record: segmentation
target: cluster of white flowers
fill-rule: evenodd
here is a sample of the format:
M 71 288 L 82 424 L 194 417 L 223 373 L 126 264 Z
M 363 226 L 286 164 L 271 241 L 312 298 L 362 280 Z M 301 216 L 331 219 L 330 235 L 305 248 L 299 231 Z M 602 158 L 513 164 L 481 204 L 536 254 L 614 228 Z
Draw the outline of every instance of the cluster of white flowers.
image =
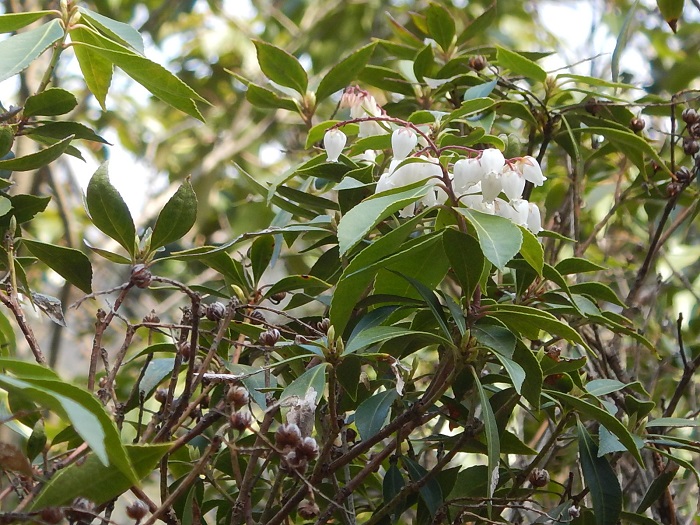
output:
M 461 205 L 484 213 L 497 215 L 509 219 L 536 234 L 542 230 L 539 206 L 522 198 L 525 183 L 529 182 L 536 186 L 542 186 L 546 179 L 537 160 L 530 156 L 508 159 L 497 149 L 485 149 L 475 157 L 457 160 L 448 176 L 453 192 Z M 386 172 L 381 175 L 376 186 L 377 193 L 423 181 L 432 186 L 427 195 L 418 202 L 408 206 L 399 213 L 403 217 L 413 216 L 419 205 L 432 206 L 448 201 L 448 196 L 443 186 L 444 178 L 438 159 L 424 155 L 410 156 L 418 144 L 418 137 L 412 128 L 402 127 L 394 130 L 391 139 L 393 157 Z M 356 118 L 381 115 L 381 109 L 367 92 L 355 88 L 345 92 L 343 103 L 351 107 L 351 117 Z M 329 162 L 337 162 L 347 140 L 345 134 L 338 129 L 331 129 L 325 133 L 324 144 Z M 360 136 L 374 135 L 386 132 L 377 122 L 360 122 Z M 365 127 L 363 131 L 362 124 L 375 124 L 375 128 Z M 502 193 L 507 199 L 500 198 Z

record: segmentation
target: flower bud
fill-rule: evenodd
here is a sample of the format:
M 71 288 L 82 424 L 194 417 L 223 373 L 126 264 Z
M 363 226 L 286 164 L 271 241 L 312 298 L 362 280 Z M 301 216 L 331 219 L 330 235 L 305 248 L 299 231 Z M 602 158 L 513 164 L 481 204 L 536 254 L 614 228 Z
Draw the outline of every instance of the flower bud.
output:
M 296 447 L 301 441 L 301 433 L 298 425 L 291 423 L 280 425 L 275 434 L 275 443 L 278 448 L 283 449 L 290 449 Z
M 142 289 L 148 288 L 150 286 L 152 278 L 152 274 L 146 265 L 142 264 L 135 264 L 131 270 L 130 283 L 135 286 Z
M 399 160 L 399 161 L 405 159 L 417 145 L 418 139 L 414 131 L 407 127 L 402 127 L 393 132 L 391 140 L 394 159 Z
M 524 190 L 526 179 L 517 171 L 508 167 L 506 167 L 501 175 L 501 180 L 503 191 L 510 201 L 520 199 Z
M 454 173 L 453 183 L 455 192 L 459 195 L 466 193 L 470 188 L 481 182 L 484 174 L 484 171 L 478 159 L 474 158 L 469 158 L 467 159 L 460 159 L 454 164 L 453 175 Z
M 268 346 L 273 346 L 277 343 L 280 338 L 280 333 L 278 329 L 274 328 L 263 331 L 260 335 L 258 340 L 261 345 Z
M 226 312 L 226 308 L 221 302 L 216 302 L 209 305 L 206 310 L 205 314 L 208 319 L 212 321 L 219 321 L 224 317 Z
M 528 214 L 526 222 L 526 226 L 529 231 L 536 235 L 542 230 L 541 217 L 541 213 L 539 208 L 537 204 L 530 202 L 528 204 Z
M 337 128 L 326 131 L 324 138 L 324 145 L 327 155 L 327 162 L 337 162 L 340 155 L 347 141 L 347 136 Z
M 136 500 L 126 507 L 126 513 L 128 517 L 138 522 L 145 517 L 148 511 L 148 506 L 142 500 Z
M 248 428 L 249 428 L 252 423 L 252 415 L 248 412 L 234 412 L 230 417 L 230 424 L 233 429 L 242 432 Z
M 535 186 L 542 186 L 547 179 L 544 175 L 539 164 L 536 159 L 530 156 L 524 156 L 516 162 L 517 167 L 519 168 L 525 180 L 530 182 Z
M 481 185 L 483 201 L 487 203 L 493 203 L 494 199 L 499 195 L 502 189 L 501 178 L 499 173 L 491 171 L 486 174 L 483 179 Z
M 248 391 L 244 387 L 238 386 L 233 386 L 227 391 L 226 398 L 227 402 L 233 406 L 236 411 L 243 407 L 248 405 L 249 399 L 249 395 Z
M 494 148 L 490 148 L 482 151 L 479 160 L 479 161 L 485 173 L 500 173 L 505 165 L 505 159 L 502 152 L 499 150 Z
M 486 67 L 488 63 L 486 58 L 482 55 L 476 55 L 469 58 L 468 62 L 468 66 L 472 69 L 476 71 L 481 71 Z
M 529 480 L 533 487 L 540 488 L 546 486 L 550 480 L 550 476 L 547 470 L 543 469 L 534 469 L 529 476 Z

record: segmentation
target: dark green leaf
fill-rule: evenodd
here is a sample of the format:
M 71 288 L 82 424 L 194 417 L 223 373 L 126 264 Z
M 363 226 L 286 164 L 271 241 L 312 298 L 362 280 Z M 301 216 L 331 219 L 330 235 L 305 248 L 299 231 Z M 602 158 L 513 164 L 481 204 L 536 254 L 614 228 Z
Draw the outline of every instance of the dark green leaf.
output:
M 107 251 L 93 246 L 86 241 L 88 240 L 84 240 L 85 245 L 93 252 L 110 261 L 119 264 L 130 264 L 133 262 L 128 258 L 122 255 Z
M 554 267 L 560 275 L 566 275 L 578 273 L 601 271 L 607 269 L 586 259 L 573 257 L 561 261 Z
M 269 297 L 280 292 L 286 292 L 296 290 L 303 290 L 307 294 L 314 296 L 319 294 L 331 288 L 332 285 L 312 275 L 292 275 L 282 278 L 266 291 L 265 297 Z
M 297 59 L 287 52 L 271 44 L 258 40 L 253 41 L 257 51 L 258 61 L 263 72 L 269 79 L 276 83 L 293 89 L 303 96 L 306 94 L 308 79 L 307 75 L 303 68 Z
M 484 96 L 479 93 L 475 93 L 474 97 L 462 103 L 460 107 L 448 115 L 444 120 L 447 122 L 466 117 L 480 112 L 493 106 L 494 102 L 493 100 Z
M 252 82 L 248 84 L 246 94 L 246 99 L 252 104 L 257 107 L 275 109 L 284 109 L 290 111 L 298 111 L 299 109 L 296 102 L 290 98 L 281 96 L 271 90 L 253 83 Z
M 361 81 L 381 89 L 409 96 L 415 96 L 411 83 L 400 73 L 390 68 L 378 66 L 368 65 L 363 70 L 359 77 Z
M 504 271 L 506 265 L 520 250 L 523 240 L 521 229 L 508 219 L 494 215 L 490 215 L 465 208 L 456 208 L 459 212 L 467 218 L 475 230 L 484 256 L 500 270 Z
M 332 67 L 330 71 L 323 77 L 316 91 L 316 97 L 317 103 L 320 102 L 337 91 L 350 85 L 362 71 L 372 55 L 376 43 L 373 42 L 357 50 Z
M 89 454 L 83 462 L 74 463 L 54 475 L 37 496 L 31 504 L 31 510 L 37 510 L 51 506 L 60 506 L 69 504 L 77 497 L 83 497 L 98 505 L 106 502 L 120 495 L 134 485 L 134 481 L 115 468 L 104 466 L 94 454 Z M 167 452 L 172 445 L 167 444 L 131 445 L 125 445 L 126 453 L 130 462 L 134 467 L 136 480 L 141 480 L 149 476 L 161 459 Z
M 316 395 L 316 402 L 318 402 L 324 394 L 326 381 L 325 376 L 328 363 L 322 363 L 310 369 L 305 372 L 286 387 L 282 393 L 280 399 L 281 401 L 287 398 L 294 396 L 302 400 L 306 397 L 310 390 L 314 391 Z
M 9 160 L 0 160 L 0 170 L 21 171 L 28 171 L 42 168 L 55 160 L 63 154 L 70 145 L 71 140 L 75 137 L 72 134 L 64 139 L 50 146 L 35 153 Z
M 114 186 L 109 182 L 108 165 L 105 161 L 94 173 L 87 187 L 86 198 L 87 208 L 94 225 L 109 237 L 117 241 L 133 257 L 135 250 L 135 241 L 136 237 L 135 228 L 131 214 L 125 202 Z
M 447 323 L 447 319 L 443 307 L 434 291 L 421 282 L 409 276 L 394 272 L 396 273 L 406 280 L 414 287 L 421 297 L 426 303 L 448 341 L 451 341 L 451 333 Z
M 531 406 L 537 410 L 540 406 L 543 380 L 543 371 L 537 358 L 529 348 L 522 344 L 517 344 L 513 356 L 513 361 L 519 364 L 526 374 L 522 389 L 522 396 L 529 402 Z
M 622 491 L 614 471 L 606 459 L 598 457 L 598 448 L 579 420 L 578 425 L 579 455 L 584 479 L 592 500 L 597 525 L 616 525 L 622 508 Z
M 413 185 L 383 192 L 366 199 L 343 216 L 338 226 L 338 237 L 341 257 L 356 245 L 381 221 L 392 214 L 413 203 L 426 195 L 431 188 L 423 183 Z
M 55 12 L 47 10 L 41 11 L 24 12 L 12 13 L 6 13 L 0 16 L 0 33 L 7 33 L 16 31 L 49 14 L 55 14 Z
M 143 55 L 144 49 L 143 39 L 138 31 L 129 25 L 112 19 L 99 14 L 84 7 L 80 7 L 79 9 L 82 16 L 88 20 L 95 26 L 111 38 L 117 40 L 121 43 L 130 47 L 134 50 Z
M 254 280 L 257 284 L 270 263 L 273 257 L 275 241 L 273 235 L 257 237 L 253 243 L 250 252 L 251 267 L 253 274 Z
M 442 505 L 443 501 L 443 497 L 441 488 L 435 477 L 431 477 L 428 481 L 421 486 L 419 490 L 420 497 L 425 504 L 431 516 L 434 516 Z M 428 471 L 418 463 L 405 456 L 401 456 L 401 460 L 405 467 L 412 482 L 416 482 L 428 475 Z
M 496 18 L 496 1 L 493 1 L 491 5 L 478 17 L 471 22 L 459 36 L 457 43 L 460 45 L 466 42 L 476 36 L 484 32 L 493 22 Z
M 672 417 L 662 417 L 651 420 L 646 423 L 646 427 L 700 427 L 700 421 L 696 419 L 692 419 Z
M 187 179 L 178 189 L 174 195 L 169 199 L 159 214 L 151 236 L 151 251 L 167 245 L 182 238 L 192 227 L 196 221 L 197 211 L 197 199 L 189 179 Z
M 492 505 L 491 499 L 498 483 L 498 469 L 500 453 L 500 443 L 499 432 L 493 410 L 479 377 L 474 368 L 470 366 L 471 371 L 478 391 L 481 408 L 481 418 L 484 424 L 485 437 L 487 447 L 488 479 L 487 492 L 489 513 Z
M 54 19 L 49 22 L 36 28 L 10 37 L 0 42 L 0 82 L 17 74 L 26 68 L 49 47 L 63 37 L 64 32 L 58 19 Z
M 516 345 L 516 337 L 511 331 L 501 326 L 495 325 L 487 325 L 481 324 L 473 328 L 472 334 L 476 339 L 479 344 L 489 348 L 506 357 L 512 358 Z
M 523 236 L 523 241 L 520 249 L 520 253 L 530 266 L 536 271 L 539 276 L 542 276 L 544 265 L 544 252 L 542 246 L 537 237 L 524 227 L 520 226 L 520 229 Z
M 665 493 L 670 484 L 675 477 L 678 471 L 678 467 L 668 467 L 656 477 L 647 490 L 637 508 L 636 512 L 641 514 L 645 512 L 649 507 L 660 499 Z
M 64 247 L 27 239 L 22 239 L 22 244 L 36 257 L 60 275 L 69 282 L 87 294 L 92 292 L 91 284 L 92 280 L 92 268 L 89 260 L 83 252 L 72 248 Z
M 105 144 L 109 144 L 105 139 L 95 133 L 95 131 L 84 125 L 76 122 L 60 121 L 54 122 L 47 122 L 33 128 L 29 128 L 26 132 L 27 136 L 36 135 L 57 139 L 63 139 L 72 135 L 74 139 L 81 139 L 88 140 Z
M 369 439 L 378 433 L 384 425 L 390 410 L 393 403 L 399 396 L 395 389 L 391 389 L 383 392 L 378 393 L 362 402 L 358 407 L 355 413 L 355 422 L 360 438 L 364 441 Z
M 431 3 L 426 11 L 426 21 L 430 37 L 433 38 L 444 51 L 448 50 L 452 44 L 453 39 L 455 35 L 455 24 L 453 16 L 442 6 L 436 3 Z
M 98 101 L 103 110 L 106 110 L 106 97 L 110 87 L 113 73 L 113 66 L 112 61 L 101 55 L 93 48 L 86 45 L 74 45 L 73 48 L 84 79 L 88 88 Z M 96 38 L 94 33 L 86 29 L 77 27 L 71 29 L 70 36 L 73 43 L 80 43 L 98 45 L 100 41 Z
M 424 339 L 429 342 L 450 345 L 450 341 L 434 334 L 412 330 L 404 328 L 391 326 L 372 326 L 351 337 L 346 346 L 343 355 L 351 354 L 378 343 L 404 336 L 409 336 Z
M 77 106 L 77 98 L 70 92 L 60 88 L 51 88 L 44 91 L 28 97 L 25 103 L 23 114 L 26 117 L 41 116 L 52 116 L 61 115 L 69 112 Z
M 546 80 L 547 74 L 539 65 L 520 54 L 501 47 L 497 45 L 497 61 L 499 66 L 511 71 L 511 73 L 542 82 Z
M 540 329 L 559 336 L 588 348 L 586 344 L 579 334 L 567 324 L 559 320 L 548 312 L 531 307 L 521 305 L 505 304 L 498 304 L 489 309 L 488 315 L 499 319 L 511 328 L 523 333 L 527 338 L 534 339 L 538 338 Z
M 401 489 L 405 486 L 405 482 L 400 470 L 394 462 L 387 470 L 383 482 L 383 500 L 385 504 L 390 501 L 400 493 Z M 394 519 L 396 519 L 396 514 L 394 514 Z

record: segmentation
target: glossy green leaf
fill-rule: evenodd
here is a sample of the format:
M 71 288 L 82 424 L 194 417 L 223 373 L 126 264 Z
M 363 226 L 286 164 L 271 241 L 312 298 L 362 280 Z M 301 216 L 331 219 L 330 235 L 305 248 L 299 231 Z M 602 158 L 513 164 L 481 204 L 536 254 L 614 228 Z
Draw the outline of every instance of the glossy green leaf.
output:
M 316 91 L 316 99 L 317 103 L 325 99 L 334 93 L 350 85 L 356 78 L 364 68 L 371 57 L 377 43 L 371 43 L 355 51 L 335 65 L 331 69 L 322 79 Z
M 430 37 L 434 39 L 445 52 L 451 47 L 456 30 L 453 16 L 448 12 L 446 8 L 439 4 L 435 3 L 431 3 L 426 11 L 426 21 L 428 28 Z
M 89 454 L 83 462 L 74 463 L 54 474 L 38 495 L 32 502 L 31 509 L 36 510 L 51 506 L 60 506 L 68 504 L 78 497 L 83 497 L 98 505 L 102 504 L 122 494 L 135 484 L 135 481 L 115 468 L 103 465 L 95 454 Z M 135 471 L 135 479 L 140 481 L 149 476 L 172 445 L 167 444 L 125 445 L 126 454 Z
M 456 208 L 459 212 L 467 218 L 475 230 L 484 256 L 500 270 L 504 271 L 506 265 L 518 252 L 522 246 L 523 238 L 520 228 L 508 219 L 475 211 L 467 208 Z
M 86 200 L 88 211 L 94 225 L 109 237 L 115 240 L 133 256 L 135 252 L 135 228 L 131 214 L 125 202 L 117 190 L 110 182 L 108 172 L 108 163 L 104 162 L 94 173 L 87 187 Z
M 344 350 L 343 355 L 348 355 L 359 351 L 373 345 L 400 337 L 408 336 L 426 340 L 426 342 L 449 345 L 452 342 L 437 335 L 427 332 L 416 331 L 400 327 L 388 326 L 373 326 L 362 331 L 352 337 L 348 342 Z
M 192 227 L 196 221 L 197 211 L 197 199 L 189 179 L 187 179 L 178 189 L 174 195 L 167 202 L 159 214 L 151 236 L 151 251 L 181 239 Z
M 512 359 L 524 370 L 526 375 L 522 388 L 522 395 L 530 404 L 535 409 L 539 409 L 541 402 L 541 395 L 544 376 L 540 363 L 531 350 L 524 345 L 520 344 L 516 346 Z
M 544 251 L 540 242 L 537 237 L 524 227 L 520 226 L 520 229 L 523 237 L 523 241 L 520 250 L 520 252 L 523 258 L 537 273 L 541 277 L 543 272 L 544 264 Z
M 580 421 L 577 423 L 578 431 L 579 457 L 585 483 L 590 492 L 595 517 L 597 525 L 617 525 L 622 507 L 622 491 L 615 472 L 606 459 L 598 456 L 598 448 Z
M 332 285 L 312 275 L 292 275 L 284 277 L 278 281 L 266 291 L 265 296 L 269 297 L 277 293 L 298 290 L 303 290 L 304 293 L 314 296 L 319 294 L 331 288 Z
M 106 97 L 110 87 L 113 74 L 113 66 L 112 61 L 101 55 L 93 48 L 86 45 L 74 45 L 73 48 L 75 54 L 84 79 L 88 88 L 98 101 L 103 110 L 106 110 Z M 99 40 L 94 33 L 86 29 L 77 27 L 71 29 L 70 34 L 71 41 L 76 44 L 86 44 L 99 45 Z
M 35 153 L 9 160 L 0 160 L 0 170 L 21 171 L 29 171 L 41 168 L 52 162 L 61 156 L 70 145 L 71 140 L 75 137 L 71 135 L 59 141 L 52 145 Z
M 487 96 L 486 90 L 481 89 L 481 86 L 477 86 L 479 90 L 473 92 L 473 96 L 469 99 L 465 99 L 458 109 L 455 110 L 445 117 L 445 121 L 447 122 L 463 118 L 488 109 L 494 105 L 494 101 Z
M 358 407 L 355 413 L 355 424 L 362 440 L 368 440 L 379 432 L 385 423 L 392 405 L 399 395 L 395 389 L 391 389 L 376 394 L 363 401 Z
M 251 269 L 253 273 L 254 281 L 258 282 L 269 265 L 273 257 L 275 242 L 274 237 L 270 235 L 258 237 L 254 240 L 250 252 Z
M 143 55 L 144 51 L 143 39 L 138 31 L 129 25 L 112 19 L 81 6 L 79 9 L 82 17 L 86 19 L 108 36 L 130 47 L 134 50 Z
M 77 106 L 77 98 L 70 92 L 60 88 L 51 88 L 44 91 L 28 97 L 25 103 L 23 114 L 25 117 L 62 115 L 69 112 Z
M 559 262 L 555 267 L 559 274 L 566 275 L 577 273 L 593 272 L 607 269 L 586 259 L 573 257 L 571 258 L 565 259 Z
M 43 123 L 36 127 L 28 128 L 26 134 L 30 136 L 35 135 L 56 139 L 63 139 L 72 135 L 74 139 L 82 139 L 97 142 L 104 144 L 108 144 L 107 140 L 96 134 L 94 130 L 82 124 L 76 122 L 60 121 Z
M 637 461 L 640 465 L 644 464 L 636 442 L 630 433 L 621 421 L 607 411 L 587 401 L 565 393 L 554 391 L 548 391 L 548 394 L 564 402 L 572 408 L 587 417 L 597 421 L 603 425 L 616 436 Z
M 443 248 L 458 281 L 462 288 L 462 295 L 470 302 L 482 274 L 485 261 L 478 242 L 474 237 L 465 234 L 453 228 L 446 228 L 442 233 Z
M 375 195 L 365 200 L 344 215 L 338 225 L 338 237 L 341 257 L 362 240 L 380 221 L 425 196 L 431 188 L 421 183 L 418 186 L 414 185 L 387 191 Z
M 12 36 L 0 42 L 0 82 L 18 74 L 26 68 L 49 47 L 63 37 L 64 32 L 58 19 L 54 19 L 39 27 Z
M 460 45 L 465 43 L 474 37 L 481 34 L 493 23 L 496 18 L 497 11 L 496 10 L 496 1 L 494 0 L 490 6 L 479 16 L 470 23 L 458 37 L 457 43 Z
M 5 372 L 9 372 L 21 379 L 49 379 L 58 380 L 59 376 L 51 369 L 43 365 L 12 358 L 0 358 L 0 368 Z
M 419 488 L 419 494 L 422 500 L 425 504 L 431 516 L 435 516 L 442 505 L 443 501 L 442 489 L 434 476 Z M 401 456 L 401 460 L 412 482 L 416 483 L 421 479 L 428 475 L 428 471 L 418 463 L 406 456 Z
M 586 391 L 590 394 L 597 397 L 604 396 L 610 393 L 621 390 L 628 385 L 617 380 L 607 379 L 597 379 L 591 381 L 586 384 Z
M 69 282 L 87 294 L 92 292 L 92 267 L 90 261 L 84 253 L 75 249 L 41 242 L 27 239 L 22 239 L 22 244 L 27 247 L 30 253 L 39 259 Z
M 674 33 L 676 34 L 678 22 L 682 14 L 685 0 L 657 0 L 657 5 L 662 16 Z
M 520 54 L 496 45 L 497 49 L 497 61 L 499 66 L 509 70 L 514 74 L 523 76 L 543 83 L 547 79 L 547 74 L 539 65 Z
M 649 486 L 642 499 L 639 503 L 636 510 L 637 513 L 643 513 L 656 502 L 664 496 L 667 489 L 675 477 L 678 471 L 678 468 L 667 468 L 657 476 Z
M 299 108 L 296 102 L 290 98 L 281 96 L 271 90 L 251 82 L 247 85 L 246 98 L 247 100 L 256 107 L 272 109 L 284 109 L 290 111 L 298 111 Z
M 308 370 L 296 379 L 285 388 L 281 395 L 280 401 L 293 396 L 304 399 L 311 388 L 316 394 L 316 402 L 318 402 L 324 394 L 326 381 L 325 375 L 329 363 L 321 363 Z
M 84 239 L 83 241 L 86 246 L 93 252 L 108 260 L 117 264 L 131 264 L 132 260 L 122 255 L 98 248 L 93 246 Z
M 264 370 L 260 367 L 255 367 L 246 365 L 230 363 L 227 359 L 225 363 L 226 367 L 231 373 L 241 375 L 241 381 L 248 391 L 251 397 L 256 404 L 263 409 L 267 409 L 266 397 L 262 390 L 266 388 Z M 270 387 L 275 388 L 277 385 L 276 377 L 272 374 L 270 377 Z
M 398 495 L 405 485 L 405 481 L 400 470 L 395 463 L 392 463 L 387 470 L 383 480 L 382 489 L 383 500 L 385 504 L 392 500 Z M 398 509 L 394 511 L 392 516 L 394 522 L 398 517 Z
M 40 11 L 25 12 L 11 13 L 6 13 L 0 16 L 0 33 L 7 33 L 16 31 L 49 14 L 55 14 L 55 12 L 47 10 Z
M 497 304 L 489 309 L 488 315 L 496 318 L 502 321 L 511 328 L 523 333 L 526 337 L 533 339 L 537 339 L 540 329 L 559 336 L 588 348 L 586 344 L 579 334 L 567 324 L 559 320 L 548 312 L 531 307 L 522 305 L 502 304 Z
M 308 82 L 307 74 L 299 62 L 294 56 L 283 50 L 271 44 L 258 40 L 253 41 L 256 48 L 259 65 L 264 74 L 271 80 L 282 86 L 288 87 L 293 89 L 303 96 L 306 94 Z
M 624 308 L 626 305 L 610 287 L 602 282 L 593 281 L 575 284 L 568 287 L 572 294 L 583 294 L 588 295 L 596 299 L 608 302 Z
M 421 282 L 419 280 L 409 276 L 395 272 L 411 284 L 425 302 L 427 305 L 448 341 L 451 341 L 451 333 L 447 321 L 443 307 L 434 291 Z
M 492 498 L 499 479 L 499 474 L 498 469 L 500 453 L 500 443 L 499 432 L 493 410 L 479 377 L 473 367 L 470 367 L 477 389 L 479 397 L 481 409 L 481 414 L 480 418 L 483 422 L 487 449 L 487 456 L 488 480 L 487 493 L 489 513 L 491 509 L 492 503 L 490 498 Z
M 0 374 L 0 386 L 7 390 L 13 390 L 22 396 L 50 409 L 69 419 L 76 431 L 86 442 L 102 464 L 106 466 L 111 465 L 134 483 L 137 479 L 113 421 L 97 398 L 88 392 L 60 380 L 37 378 L 29 378 L 25 380 Z
M 659 417 L 661 418 L 656 418 L 647 422 L 645 426 L 648 428 L 653 427 L 700 427 L 700 420 L 694 419 L 681 418 L 673 417 Z

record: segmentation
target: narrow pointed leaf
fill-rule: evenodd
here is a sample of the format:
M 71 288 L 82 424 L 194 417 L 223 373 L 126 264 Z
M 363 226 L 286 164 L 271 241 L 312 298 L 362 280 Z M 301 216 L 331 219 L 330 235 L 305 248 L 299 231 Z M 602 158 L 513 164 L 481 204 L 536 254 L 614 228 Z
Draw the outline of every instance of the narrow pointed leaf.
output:
M 524 227 L 520 226 L 520 229 L 523 237 L 523 241 L 520 250 L 521 255 L 525 260 L 537 273 L 541 277 L 543 272 L 544 264 L 544 253 L 543 248 L 537 237 Z
M 433 477 L 420 487 L 419 492 L 421 498 L 425 504 L 431 516 L 435 516 L 443 502 L 443 496 L 441 487 L 435 477 Z M 419 464 L 406 456 L 402 456 L 401 460 L 405 467 L 412 482 L 416 482 L 428 475 L 428 471 Z
M 285 388 L 281 395 L 280 400 L 295 396 L 301 399 L 305 397 L 310 388 L 316 392 L 316 402 L 318 402 L 324 394 L 326 380 L 325 376 L 328 363 L 322 363 L 306 371 Z
M 437 296 L 432 290 L 416 279 L 406 275 L 397 272 L 393 272 L 402 277 L 412 285 L 426 303 L 439 325 L 448 341 L 451 341 L 451 334 L 443 308 Z
M 49 47 L 63 37 L 64 32 L 57 18 L 39 27 L 13 36 L 0 42 L 0 82 L 17 74 L 25 69 Z
M 108 165 L 105 161 L 97 170 L 88 184 L 86 199 L 88 210 L 94 225 L 109 237 L 115 240 L 133 256 L 135 252 L 135 228 L 131 214 L 125 202 L 114 186 L 109 182 Z
M 81 290 L 86 293 L 91 293 L 92 269 L 90 262 L 86 255 L 82 252 L 75 249 L 41 242 L 27 239 L 22 239 L 22 244 L 27 247 L 30 253 L 39 259 L 69 282 Z
M 308 78 L 305 71 L 297 59 L 288 52 L 273 45 L 259 40 L 254 40 L 254 44 L 256 48 L 259 65 L 264 74 L 271 80 L 282 86 L 288 87 L 293 89 L 301 95 L 305 95 L 308 83 Z
M 44 10 L 42 11 L 38 11 L 14 13 L 7 13 L 0 16 L 0 33 L 7 33 L 16 31 L 49 14 L 56 14 L 52 11 Z
M 436 3 L 431 3 L 426 11 L 426 21 L 429 32 L 429 36 L 435 40 L 445 52 L 451 47 L 456 30 L 453 16 L 448 12 L 446 8 Z
M 109 144 L 104 138 L 98 135 L 95 131 L 84 125 L 77 122 L 63 121 L 56 121 L 43 123 L 38 126 L 27 130 L 27 135 L 36 135 L 60 140 L 72 135 L 74 140 L 79 139 L 88 140 L 105 144 Z
M 371 43 L 357 50 L 332 67 L 330 71 L 322 79 L 316 92 L 316 101 L 320 102 L 336 92 L 350 85 L 352 81 L 356 79 L 371 57 L 375 47 L 376 43 Z
M 78 8 L 82 16 L 88 20 L 95 26 L 112 38 L 117 40 L 123 44 L 127 45 L 142 55 L 144 54 L 144 48 L 143 39 L 138 31 L 129 25 L 112 19 L 83 7 Z
M 93 48 L 83 45 L 74 45 L 73 48 L 80 68 L 88 88 L 98 101 L 103 110 L 106 110 L 106 97 L 110 87 L 113 74 L 113 66 L 112 62 L 98 53 Z M 73 28 L 70 32 L 71 41 L 78 44 L 83 43 L 96 45 L 99 41 L 94 34 L 87 30 L 82 28 Z
M 362 402 L 358 407 L 355 413 L 355 423 L 360 437 L 363 441 L 369 439 L 378 433 L 384 425 L 390 410 L 393 403 L 399 396 L 395 389 L 391 389 L 376 394 Z
M 252 82 L 247 85 L 246 98 L 253 105 L 261 108 L 284 109 L 291 111 L 298 111 L 298 107 L 295 101 L 290 98 L 281 96 L 271 90 L 253 83 Z
M 497 46 L 497 57 L 498 65 L 511 71 L 511 73 L 542 82 L 546 80 L 547 74 L 540 66 L 531 60 L 513 51 Z
M 169 200 L 159 214 L 151 237 L 151 249 L 153 250 L 171 243 L 182 238 L 192 227 L 196 221 L 197 211 L 197 201 L 196 196 L 189 179 L 181 185 L 173 196 Z
M 496 18 L 497 11 L 496 10 L 496 1 L 494 0 L 490 6 L 478 17 L 471 22 L 458 37 L 458 46 L 466 42 L 472 38 L 484 32 L 493 22 Z
M 52 162 L 62 155 L 68 148 L 73 137 L 75 136 L 71 135 L 59 141 L 52 145 L 35 153 L 21 157 L 8 160 L 0 160 L 0 170 L 21 171 L 29 171 L 41 168 Z
M 500 453 L 500 441 L 498 428 L 494 413 L 486 393 L 474 368 L 470 367 L 478 391 L 481 408 L 481 418 L 484 424 L 484 427 L 487 450 L 488 486 L 487 492 L 489 515 L 490 513 L 492 504 L 491 500 L 498 482 L 498 469 Z

